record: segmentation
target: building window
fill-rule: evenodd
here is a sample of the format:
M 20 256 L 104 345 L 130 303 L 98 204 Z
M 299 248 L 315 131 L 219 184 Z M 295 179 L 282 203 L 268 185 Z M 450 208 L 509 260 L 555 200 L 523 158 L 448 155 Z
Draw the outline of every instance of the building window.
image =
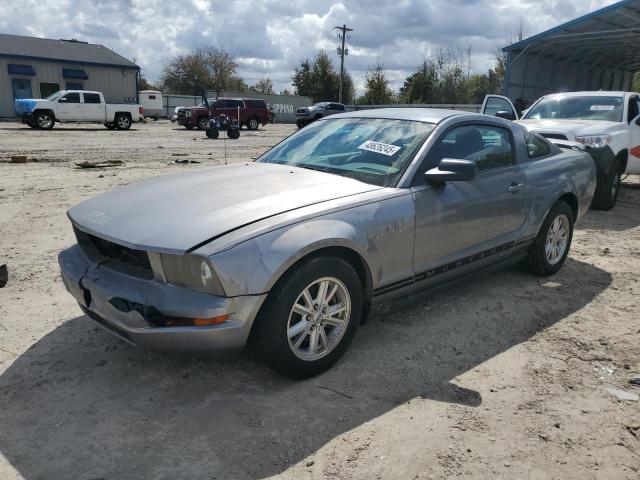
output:
M 81 82 L 67 82 L 66 85 L 66 90 L 83 90 L 83 83 Z
M 44 82 L 40 82 L 40 96 L 41 98 L 45 98 L 59 91 L 61 86 L 57 83 Z

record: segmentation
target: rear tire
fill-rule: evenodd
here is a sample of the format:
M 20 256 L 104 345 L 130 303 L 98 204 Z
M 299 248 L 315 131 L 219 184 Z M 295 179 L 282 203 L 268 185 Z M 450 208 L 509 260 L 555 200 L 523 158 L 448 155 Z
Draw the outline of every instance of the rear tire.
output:
M 219 133 L 218 129 L 214 128 L 211 128 L 206 130 L 206 136 L 210 139 L 215 139 L 219 138 Z
M 121 114 L 117 114 L 114 120 L 115 127 L 119 130 L 129 130 L 131 126 L 132 123 L 131 118 L 129 115 L 120 113 Z
M 568 255 L 572 240 L 575 220 L 573 211 L 565 201 L 558 201 L 552 208 L 545 219 L 533 245 L 529 249 L 528 256 L 523 263 L 523 267 L 532 274 L 540 276 L 549 276 L 560 270 Z
M 295 379 L 309 378 L 327 370 L 339 360 L 353 339 L 362 314 L 363 294 L 361 282 L 354 268 L 343 259 L 334 257 L 316 257 L 304 263 L 285 275 L 271 291 L 261 312 L 251 336 L 251 343 L 259 352 L 269 367 L 285 376 Z M 322 295 L 322 284 L 326 286 Z
M 237 139 L 240 137 L 240 133 L 239 129 L 233 128 L 227 130 L 227 134 L 228 138 L 233 139 Z
M 259 127 L 260 123 L 258 119 L 254 117 L 252 117 L 248 119 L 247 125 L 247 129 L 250 130 L 257 130 Z
M 596 192 L 593 202 L 593 207 L 601 210 L 608 211 L 614 208 L 617 202 L 623 171 L 622 164 L 617 160 L 612 166 L 605 182 Z

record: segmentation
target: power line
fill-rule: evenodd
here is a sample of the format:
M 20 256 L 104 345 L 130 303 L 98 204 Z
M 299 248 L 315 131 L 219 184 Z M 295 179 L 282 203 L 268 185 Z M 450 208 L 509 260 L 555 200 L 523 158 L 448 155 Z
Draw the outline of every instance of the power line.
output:
M 341 59 L 340 73 L 339 84 L 339 103 L 342 103 L 342 97 L 344 70 L 344 58 L 347 53 L 345 49 L 345 41 L 347 36 L 347 32 L 353 31 L 353 29 L 346 26 L 344 23 L 343 26 L 337 26 L 333 28 L 340 31 L 339 36 L 341 40 L 341 49 L 340 47 L 339 52 Z

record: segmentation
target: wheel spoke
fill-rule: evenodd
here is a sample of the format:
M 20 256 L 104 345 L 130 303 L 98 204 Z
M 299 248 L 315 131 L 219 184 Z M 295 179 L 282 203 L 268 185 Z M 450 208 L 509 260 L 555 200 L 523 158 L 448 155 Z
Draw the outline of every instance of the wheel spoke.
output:
M 309 329 L 312 323 L 306 320 L 301 320 L 301 321 L 297 323 L 288 330 L 289 338 L 292 339 L 294 338 L 301 333 L 306 333 Z
M 315 301 L 316 303 L 320 305 L 324 305 L 325 301 L 326 294 L 329 284 L 329 282 L 325 280 L 320 283 L 317 295 Z
M 328 304 L 334 296 L 338 289 L 338 284 L 334 284 L 333 287 L 325 299 L 325 304 L 329 305 Z
M 319 334 L 319 336 L 322 342 L 322 345 L 324 350 L 328 350 L 329 348 L 329 342 L 324 327 L 320 327 L 318 328 Z
M 295 303 L 293 307 L 293 311 L 298 314 L 304 317 L 308 315 L 312 314 L 312 310 L 309 308 L 298 303 Z
M 314 328 L 310 330 L 309 339 L 309 354 L 311 355 L 315 355 L 317 351 L 318 347 L 318 328 Z
M 313 303 L 314 303 L 308 288 L 306 288 L 302 293 L 303 298 L 304 296 L 305 301 L 307 304 L 308 308 L 312 309 Z

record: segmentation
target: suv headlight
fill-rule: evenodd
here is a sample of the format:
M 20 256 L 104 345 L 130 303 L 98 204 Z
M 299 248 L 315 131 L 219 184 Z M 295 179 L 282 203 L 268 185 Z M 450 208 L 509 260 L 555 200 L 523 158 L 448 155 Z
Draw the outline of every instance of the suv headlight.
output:
M 154 254 L 149 253 L 149 256 L 158 255 L 162 268 L 162 275 L 167 283 L 219 296 L 225 296 L 224 290 L 214 271 L 206 258 L 201 256 L 188 254 L 186 255 Z M 151 261 L 155 271 L 157 267 L 157 262 Z
M 588 147 L 593 148 L 601 148 L 611 143 L 612 139 L 611 135 L 605 134 L 597 134 L 599 135 L 576 136 L 575 141 L 581 143 Z

